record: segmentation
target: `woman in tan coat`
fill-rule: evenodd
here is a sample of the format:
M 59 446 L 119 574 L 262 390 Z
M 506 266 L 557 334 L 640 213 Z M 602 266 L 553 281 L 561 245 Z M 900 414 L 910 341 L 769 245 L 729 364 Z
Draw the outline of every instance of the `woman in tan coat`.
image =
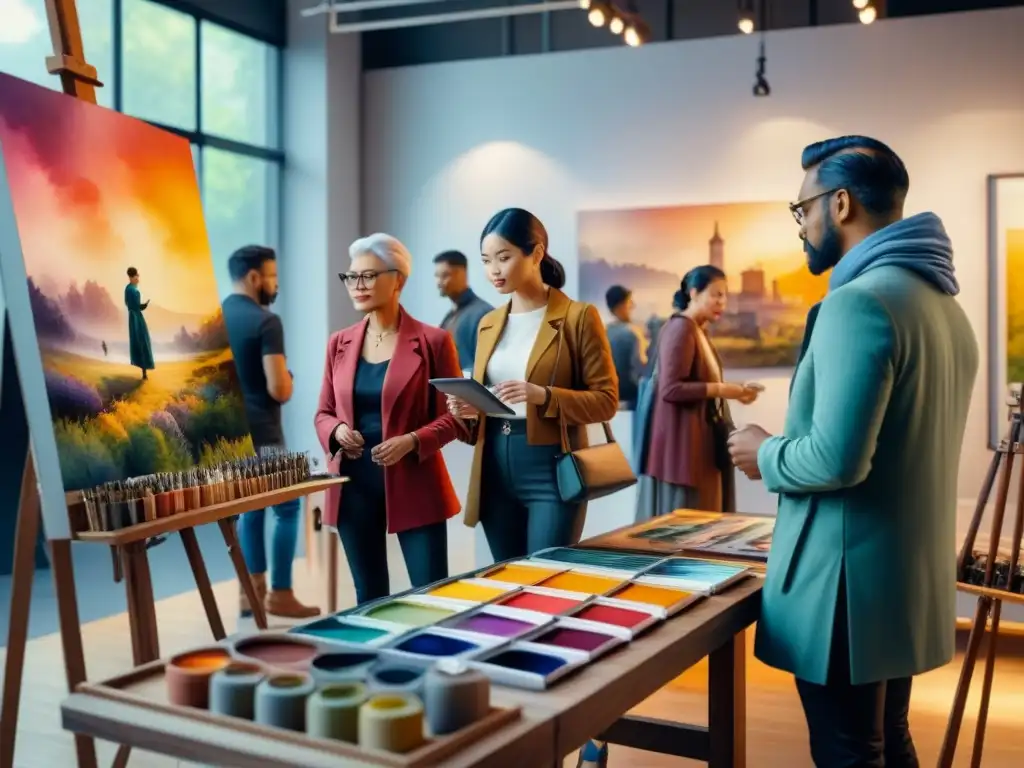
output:
M 560 290 L 565 281 L 562 266 L 548 254 L 548 236 L 541 222 L 528 211 L 513 208 L 501 211 L 489 221 L 481 236 L 482 263 L 494 287 L 511 300 L 483 317 L 479 326 L 473 378 L 489 387 L 515 413 L 506 417 L 486 417 L 458 398 L 448 398 L 450 411 L 465 422 L 476 448 L 464 516 L 467 526 L 481 522 L 495 562 L 525 556 L 544 548 L 576 544 L 582 534 L 586 505 L 568 504 L 560 498 L 555 473 L 556 460 L 562 455 L 560 423 L 565 420 L 573 449 L 586 445 L 586 425 L 611 420 L 618 408 L 618 381 L 601 318 L 593 305 L 572 301 Z

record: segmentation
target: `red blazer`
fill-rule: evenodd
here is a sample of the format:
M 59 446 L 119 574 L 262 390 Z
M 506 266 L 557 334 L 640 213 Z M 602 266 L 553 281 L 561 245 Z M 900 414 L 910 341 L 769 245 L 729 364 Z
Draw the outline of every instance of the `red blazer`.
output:
M 718 472 L 715 456 L 714 434 L 711 426 L 710 413 L 714 401 L 708 397 L 708 385 L 713 379 L 707 362 L 701 352 L 697 335 L 700 331 L 694 321 L 682 315 L 673 315 L 658 334 L 658 347 L 656 392 L 650 418 L 651 430 L 645 474 L 662 481 L 678 485 L 695 486 L 710 472 Z
M 440 449 L 462 435 L 463 427 L 447 410 L 445 396 L 427 382 L 431 378 L 462 376 L 455 345 L 447 331 L 418 322 L 402 309 L 395 349 L 385 377 L 382 395 L 382 419 L 384 439 L 412 432 L 418 437 L 419 447 L 393 466 L 384 468 L 388 533 L 395 533 L 446 520 L 459 512 L 460 506 Z M 328 342 L 324 375 L 318 408 L 314 421 L 320 442 L 328 458 L 329 471 L 346 474 L 342 452 L 330 457 L 330 437 L 339 424 L 354 425 L 353 387 L 368 318 L 333 334 Z M 328 491 L 323 522 L 332 526 L 337 524 L 342 487 L 336 487 Z

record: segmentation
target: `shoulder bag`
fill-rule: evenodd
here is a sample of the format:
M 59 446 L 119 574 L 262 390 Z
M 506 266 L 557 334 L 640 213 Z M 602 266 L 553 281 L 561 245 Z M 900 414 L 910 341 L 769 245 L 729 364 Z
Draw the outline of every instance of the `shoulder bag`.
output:
M 568 427 L 564 415 L 559 413 L 562 455 L 556 461 L 556 479 L 560 497 L 564 503 L 578 504 L 606 496 L 636 484 L 637 479 L 622 448 L 616 441 L 608 422 L 602 422 L 606 443 L 594 446 L 572 450 L 568 433 Z M 559 329 L 559 336 L 555 362 L 549 386 L 553 387 L 564 343 L 566 324 L 564 320 Z M 574 386 L 583 382 L 582 374 L 576 375 L 577 365 L 573 365 Z

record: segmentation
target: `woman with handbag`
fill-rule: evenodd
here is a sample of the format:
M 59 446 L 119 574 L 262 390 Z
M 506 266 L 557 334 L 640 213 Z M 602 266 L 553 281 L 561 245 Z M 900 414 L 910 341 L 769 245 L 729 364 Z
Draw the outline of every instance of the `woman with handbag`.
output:
M 366 315 L 361 321 L 332 335 L 328 343 L 322 388 L 314 423 L 321 445 L 330 458 L 330 470 L 350 477 L 344 487 L 328 491 L 323 523 L 336 527 L 352 572 L 358 604 L 390 594 L 386 535 L 397 534 L 412 585 L 417 588 L 448 577 L 447 520 L 459 512 L 459 503 L 440 450 L 457 437 L 463 427 L 448 413 L 444 396 L 429 384 L 429 379 L 461 376 L 456 348 L 449 333 L 417 321 L 402 308 L 399 295 L 411 272 L 411 256 L 403 244 L 389 235 L 375 234 L 352 243 L 349 270 L 339 275 L 356 309 Z
M 736 511 L 732 464 L 727 449 L 728 436 L 733 427 L 728 401 L 733 399 L 747 405 L 757 399 L 758 389 L 749 385 L 724 382 L 721 361 L 707 333 L 707 327 L 721 318 L 726 308 L 727 294 L 726 275 L 719 269 L 709 264 L 690 269 L 681 282 L 681 308 L 671 316 L 659 334 L 657 366 L 652 383 L 654 390 L 648 420 L 649 440 L 639 482 L 636 517 L 639 521 L 666 514 L 681 508 L 714 511 Z
M 618 382 L 603 324 L 595 306 L 572 301 L 560 290 L 565 282 L 563 267 L 548 253 L 548 235 L 542 223 L 528 211 L 515 208 L 500 211 L 488 222 L 481 236 L 482 261 L 489 278 L 499 293 L 509 296 L 511 301 L 485 315 L 479 323 L 473 378 L 488 387 L 514 412 L 503 417 L 485 416 L 459 398 L 448 397 L 449 411 L 464 422 L 475 449 L 464 518 L 469 527 L 481 521 L 494 561 L 523 557 L 545 548 L 575 544 L 582 532 L 587 500 L 635 482 L 622 451 L 615 442 L 587 449 L 586 424 L 609 421 L 618 409 Z M 588 473 L 577 470 L 591 460 L 605 461 L 610 470 L 602 474 L 602 488 L 590 487 L 584 480 Z

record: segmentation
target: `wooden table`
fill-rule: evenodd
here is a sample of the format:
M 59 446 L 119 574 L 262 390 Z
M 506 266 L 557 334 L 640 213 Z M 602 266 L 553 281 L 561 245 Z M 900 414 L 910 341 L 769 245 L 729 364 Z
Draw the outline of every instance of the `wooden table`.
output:
M 597 735 L 615 744 L 705 761 L 713 768 L 743 768 L 746 764 L 745 733 L 745 631 L 759 615 L 761 582 L 756 576 L 701 602 L 542 693 L 494 686 L 491 701 L 497 706 L 521 705 L 523 718 L 474 744 L 456 757 L 445 761 L 445 768 L 512 768 L 562 765 L 562 759 Z M 338 765 L 337 759 L 217 726 L 198 727 L 195 721 L 155 713 L 142 707 L 110 701 L 78 692 L 62 704 L 63 725 L 66 730 L 195 761 L 244 768 L 298 766 L 315 768 Z M 628 711 L 705 657 L 710 657 L 708 727 L 628 716 Z

